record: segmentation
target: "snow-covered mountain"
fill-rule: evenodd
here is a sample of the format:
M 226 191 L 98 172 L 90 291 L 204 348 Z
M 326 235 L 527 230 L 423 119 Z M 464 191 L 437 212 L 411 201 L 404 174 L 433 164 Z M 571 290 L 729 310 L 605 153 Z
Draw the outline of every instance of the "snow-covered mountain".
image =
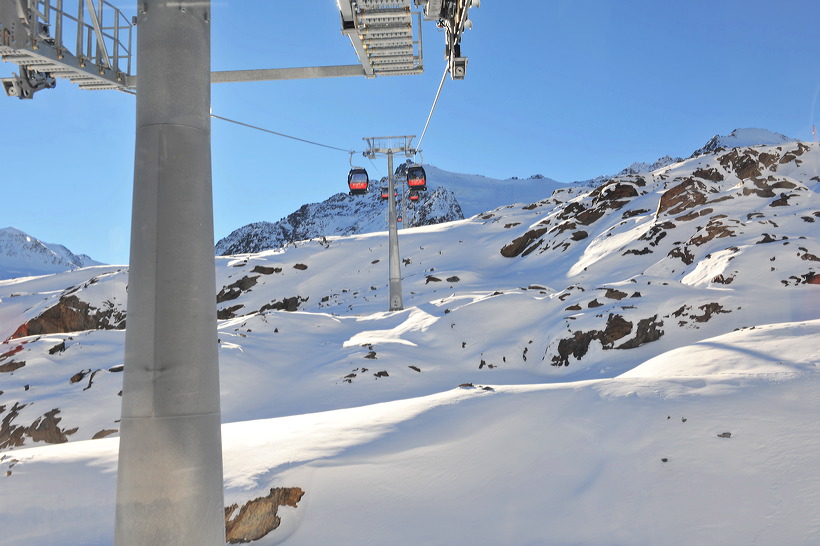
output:
M 364 195 L 335 194 L 323 202 L 307 204 L 277 222 L 257 222 L 241 227 L 216 243 L 215 249 L 216 255 L 224 255 L 262 251 L 281 247 L 290 243 L 329 235 L 348 235 L 386 230 L 386 202 L 382 201 L 379 184 L 371 184 L 371 190 Z M 463 213 L 452 192 L 444 187 L 436 187 L 420 193 L 420 199 L 405 211 L 406 222 L 415 226 L 434 224 L 463 218 Z
M 277 222 L 257 222 L 241 227 L 216 243 L 215 250 L 217 255 L 257 252 L 281 247 L 292 242 L 325 236 L 369 233 L 387 229 L 386 203 L 380 199 L 381 185 L 377 182 L 372 182 L 368 193 L 362 196 L 355 196 L 339 193 L 320 203 L 307 204 Z M 477 175 L 451 173 L 425 164 L 428 191 L 420 193 L 420 200 L 407 206 L 403 213 L 404 227 L 429 225 L 461 219 L 511 203 L 519 202 L 528 203 L 545 197 L 562 184 L 538 175 L 525 179 L 500 180 Z M 404 164 L 395 169 L 400 174 Z
M 797 140 L 782 134 L 763 129 L 751 128 L 743 128 L 741 129 L 736 129 L 727 135 L 715 135 L 701 148 L 695 151 L 691 157 L 694 157 L 708 153 L 714 152 L 720 149 L 729 149 L 739 147 L 762 145 L 780 145 Z
M 372 183 L 369 193 L 364 196 L 355 196 L 339 193 L 320 203 L 307 204 L 277 222 L 255 222 L 239 228 L 217 242 L 214 249 L 217 255 L 249 253 L 278 248 L 293 242 L 325 236 L 368 233 L 386 229 L 386 204 L 379 199 L 380 183 Z M 431 165 L 425 165 L 430 192 L 422 193 L 420 202 L 407 206 L 405 227 L 428 225 L 470 217 L 510 203 L 531 203 L 544 198 L 554 191 L 568 186 L 539 174 L 526 179 L 513 178 L 502 180 L 483 176 L 448 172 Z M 760 129 L 737 129 L 725 136 L 716 135 L 709 140 L 706 145 L 693 153 L 693 157 L 722 148 L 786 143 L 794 140 L 780 134 Z M 651 172 L 682 161 L 682 158 L 666 155 L 652 163 L 636 162 L 617 173 L 615 177 Z M 613 178 L 613 176 L 603 175 L 590 180 L 572 183 L 572 187 L 595 187 Z M 400 164 L 396 169 L 397 178 L 401 179 L 407 164 Z
M 0 229 L 0 279 L 47 274 L 101 264 L 84 254 L 76 255 L 63 245 L 46 243 L 18 229 L 10 227 Z
M 628 167 L 619 172 L 616 176 L 623 176 L 627 175 L 651 172 L 681 161 L 684 159 L 680 158 L 674 158 L 668 155 L 667 155 L 660 158 L 651 164 L 643 162 L 637 162 L 633 163 Z
M 788 143 L 715 150 L 652 171 L 618 175 L 596 188 L 561 186 L 546 198 L 498 207 L 464 219 L 400 231 L 404 311 L 388 312 L 387 235 L 383 232 L 316 238 L 259 253 L 216 258 L 226 503 L 253 508 L 264 504 L 282 524 L 254 544 L 450 544 L 815 544 L 820 542 L 820 426 L 820 291 L 820 147 L 813 143 Z M 0 465 L 4 471 L 0 516 L 7 544 L 70 542 L 104 544 L 112 537 L 117 440 L 120 399 L 128 272 L 108 265 L 37 278 L 0 281 Z M 622 523 L 640 513 L 639 525 Z

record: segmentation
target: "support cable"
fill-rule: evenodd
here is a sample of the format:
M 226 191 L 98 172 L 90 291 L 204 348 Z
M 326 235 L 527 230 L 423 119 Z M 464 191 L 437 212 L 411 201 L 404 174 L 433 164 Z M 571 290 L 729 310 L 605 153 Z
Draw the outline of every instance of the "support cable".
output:
M 438 100 L 441 93 L 446 76 L 449 71 L 449 66 L 450 65 L 446 66 L 434 100 L 423 130 L 420 138 L 416 146 L 417 151 L 421 149 L 421 145 L 425 135 L 432 116 L 436 106 Z
M 249 128 L 287 138 L 306 143 L 322 147 L 345 152 L 346 153 L 357 153 L 354 151 L 350 150 L 324 144 L 317 142 L 304 139 L 289 135 L 263 128 L 245 123 L 219 116 L 212 114 L 209 115 L 213 118 L 218 119 L 232 123 Z

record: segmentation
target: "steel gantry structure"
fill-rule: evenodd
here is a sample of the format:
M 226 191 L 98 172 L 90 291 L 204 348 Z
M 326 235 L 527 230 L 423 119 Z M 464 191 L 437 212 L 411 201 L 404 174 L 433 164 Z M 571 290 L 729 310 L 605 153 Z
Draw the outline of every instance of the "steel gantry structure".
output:
M 3 0 L 0 4 L 0 54 L 5 62 L 12 62 L 19 66 L 21 74 L 0 80 L 7 95 L 29 100 L 36 91 L 55 87 L 57 78 L 65 78 L 85 89 L 125 89 L 131 71 L 133 23 L 122 11 L 104 0 L 79 0 L 78 9 L 70 12 L 63 8 L 63 0 Z
M 422 70 L 421 37 L 400 28 L 413 20 L 408 0 L 336 0 L 342 19 L 342 32 L 352 40 L 361 64 L 350 66 L 210 72 L 211 0 L 140 0 L 131 20 L 106 0 L 73 0 L 76 11 L 66 10 L 63 0 L 0 0 L 0 57 L 19 66 L 20 73 L 0 80 L 7 95 L 30 100 L 36 92 L 54 87 L 58 77 L 90 90 L 111 89 L 136 91 L 136 129 L 129 274 L 128 307 L 117 489 L 115 543 L 119 545 L 167 544 L 224 545 L 225 539 L 214 256 L 210 121 L 210 87 L 211 83 L 323 77 L 413 74 Z M 460 65 L 457 45 L 465 25 L 467 9 L 478 0 L 414 0 L 415 6 L 424 6 L 425 18 L 435 20 L 448 31 L 446 51 L 451 64 Z M 391 307 L 402 308 L 400 278 L 394 291 L 394 273 L 398 278 L 398 261 L 391 271 Z M 392 177 L 392 152 L 409 152 L 410 142 L 386 148 Z M 132 39 L 136 35 L 136 75 L 132 70 Z M 374 139 L 369 153 L 383 153 Z M 456 69 L 452 78 L 464 77 Z
M 66 9 L 63 0 L 3 0 L 0 4 L 0 57 L 19 66 L 20 73 L 0 80 L 7 95 L 30 100 L 35 92 L 55 87 L 57 78 L 67 79 L 86 90 L 136 90 L 137 78 L 132 69 L 134 32 L 139 16 L 130 17 L 106 0 L 77 0 L 74 10 Z M 350 39 L 360 64 L 351 65 L 218 71 L 209 74 L 212 83 L 362 76 L 368 77 L 421 74 L 424 69 L 422 46 L 421 19 L 433 21 L 445 31 L 445 56 L 452 79 L 464 79 L 468 59 L 461 55 L 460 41 L 464 30 L 471 27 L 468 9 L 479 6 L 480 0 L 337 0 L 341 21 L 341 32 Z M 175 0 L 180 11 L 197 4 L 192 0 Z M 145 14 L 146 3 L 142 0 L 138 5 L 138 14 Z M 412 4 L 423 9 L 414 13 Z

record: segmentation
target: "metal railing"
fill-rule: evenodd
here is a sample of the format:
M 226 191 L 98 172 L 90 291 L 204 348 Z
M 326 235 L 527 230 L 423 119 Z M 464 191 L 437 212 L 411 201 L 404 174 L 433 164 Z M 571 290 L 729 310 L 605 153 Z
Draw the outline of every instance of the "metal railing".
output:
M 31 42 L 32 49 L 37 50 L 41 41 L 56 48 L 58 59 L 67 53 L 77 58 L 81 67 L 88 61 L 102 68 L 131 75 L 133 25 L 131 20 L 122 10 L 103 0 L 27 0 L 30 12 L 37 17 L 36 31 L 32 31 Z M 64 4 L 73 4 L 77 9 L 70 12 L 64 8 Z M 67 42 L 74 44 L 74 51 L 66 46 Z

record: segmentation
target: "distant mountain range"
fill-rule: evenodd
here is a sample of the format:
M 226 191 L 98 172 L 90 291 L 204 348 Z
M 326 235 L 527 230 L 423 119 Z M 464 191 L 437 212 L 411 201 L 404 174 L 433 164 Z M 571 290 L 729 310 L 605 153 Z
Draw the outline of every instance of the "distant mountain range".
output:
M 422 193 L 419 201 L 407 207 L 402 214 L 402 227 L 430 225 L 467 218 L 499 207 L 516 203 L 532 203 L 548 197 L 557 189 L 596 187 L 616 177 L 650 172 L 681 162 L 682 158 L 665 156 L 652 163 L 634 163 L 613 176 L 603 176 L 566 185 L 538 174 L 525 179 L 512 178 L 504 180 L 472 174 L 453 173 L 425 164 L 429 189 Z M 374 181 L 368 194 L 361 196 L 338 193 L 319 203 L 306 204 L 287 216 L 275 222 L 261 221 L 242 226 L 215 244 L 215 254 L 220 255 L 250 253 L 279 248 L 294 242 L 326 236 L 369 233 L 387 230 L 386 205 L 380 198 L 381 183 Z M 62 245 L 46 243 L 16 228 L 0 228 L 0 279 L 48 274 L 101 264 L 84 254 L 75 254 Z M 689 157 L 696 157 L 722 149 L 759 145 L 777 145 L 796 140 L 781 134 L 762 129 L 737 129 L 726 135 L 716 135 Z M 401 164 L 397 169 L 400 174 L 405 165 Z
M 43 275 L 102 264 L 83 254 L 76 255 L 64 246 L 59 244 L 46 243 L 18 229 L 10 227 L 0 229 L 0 280 L 28 276 Z
M 300 209 L 276 222 L 260 221 L 241 227 L 217 242 L 215 249 L 217 255 L 251 253 L 278 248 L 293 242 L 325 236 L 358 234 L 387 230 L 386 205 L 380 199 L 380 183 L 371 183 L 371 190 L 365 196 L 355 196 L 339 193 L 322 202 L 303 205 Z M 420 201 L 405 211 L 404 227 L 428 225 L 467 218 L 509 204 L 535 202 L 568 185 L 537 174 L 525 179 L 512 178 L 504 180 L 475 175 L 453 173 L 425 164 L 430 191 L 421 194 Z M 689 157 L 694 157 L 723 148 L 757 145 L 773 145 L 796 140 L 781 134 L 762 129 L 736 129 L 726 136 L 716 135 Z M 615 177 L 650 172 L 684 160 L 666 155 L 653 163 L 634 163 L 613 176 L 600 176 L 590 180 L 575 182 L 569 186 L 595 187 Z M 395 170 L 400 178 L 405 167 L 404 163 Z

